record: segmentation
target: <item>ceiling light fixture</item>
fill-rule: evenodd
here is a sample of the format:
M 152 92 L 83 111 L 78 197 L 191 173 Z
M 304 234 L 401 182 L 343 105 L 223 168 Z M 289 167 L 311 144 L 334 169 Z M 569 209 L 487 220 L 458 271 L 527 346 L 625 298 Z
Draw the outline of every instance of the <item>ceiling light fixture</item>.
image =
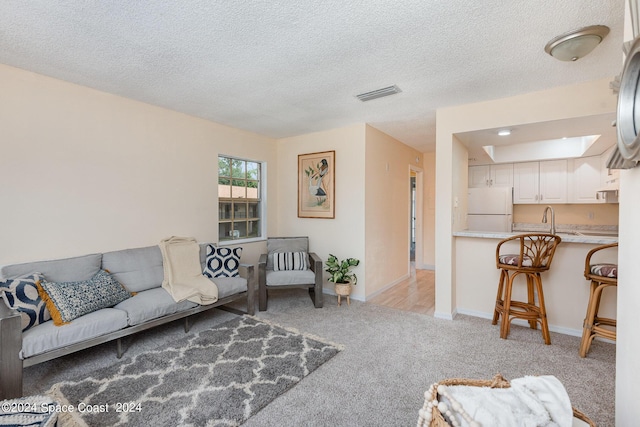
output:
M 505 129 L 498 131 L 498 135 L 501 136 L 507 136 L 511 134 L 511 131 L 508 129 Z
M 561 35 L 549 41 L 545 47 L 545 52 L 557 59 L 564 61 L 575 61 L 590 53 L 604 38 L 608 34 L 610 30 L 607 26 L 599 25 L 593 25 L 574 30 Z

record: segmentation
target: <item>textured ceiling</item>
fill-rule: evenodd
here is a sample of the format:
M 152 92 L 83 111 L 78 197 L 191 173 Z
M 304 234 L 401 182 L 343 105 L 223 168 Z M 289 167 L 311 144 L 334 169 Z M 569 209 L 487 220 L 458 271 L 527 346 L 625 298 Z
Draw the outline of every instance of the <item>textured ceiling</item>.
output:
M 435 148 L 435 112 L 437 108 L 497 98 L 616 75 L 621 71 L 624 0 L 488 0 L 474 3 L 467 0 L 351 0 L 190 1 L 4 0 L 0 2 L 0 63 L 10 65 L 272 137 L 285 137 L 329 129 L 363 121 L 424 152 Z M 589 55 L 574 63 L 555 60 L 543 51 L 545 44 L 553 37 L 575 28 L 596 24 L 608 25 L 612 33 Z M 363 103 L 354 95 L 395 84 L 403 90 L 400 94 Z

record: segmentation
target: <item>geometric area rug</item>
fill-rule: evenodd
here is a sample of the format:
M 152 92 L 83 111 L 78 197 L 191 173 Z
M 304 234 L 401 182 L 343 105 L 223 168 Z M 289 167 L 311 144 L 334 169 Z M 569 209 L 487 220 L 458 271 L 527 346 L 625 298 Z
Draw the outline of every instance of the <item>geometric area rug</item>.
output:
M 323 342 L 321 338 L 307 336 L 248 316 L 241 316 L 223 324 L 163 345 L 155 349 L 83 375 L 82 378 L 57 383 L 46 393 L 60 404 L 69 406 L 74 412 L 58 412 L 59 426 L 238 426 L 340 351 L 341 345 Z

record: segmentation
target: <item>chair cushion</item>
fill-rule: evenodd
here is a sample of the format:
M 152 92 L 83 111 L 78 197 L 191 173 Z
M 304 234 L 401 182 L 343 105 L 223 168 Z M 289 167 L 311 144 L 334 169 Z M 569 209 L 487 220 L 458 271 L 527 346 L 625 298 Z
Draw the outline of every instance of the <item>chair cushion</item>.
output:
M 306 270 L 309 268 L 307 260 L 308 260 L 308 254 L 305 252 L 281 252 L 279 253 L 274 253 L 273 255 L 274 265 L 273 270 L 276 271 L 299 270 Z
M 279 271 L 266 271 L 266 282 L 267 286 L 306 285 L 311 285 L 315 284 L 315 273 L 309 269 L 307 270 Z
M 519 254 L 505 254 L 499 256 L 499 263 L 507 265 L 515 265 L 515 266 L 519 265 L 519 261 L 520 257 Z M 533 264 L 532 259 L 528 256 L 525 255 L 522 264 L 523 267 L 531 267 Z
M 127 326 L 127 316 L 124 311 L 111 308 L 106 308 L 82 316 L 63 326 L 55 326 L 52 321 L 46 322 L 30 329 L 23 333 L 23 341 L 22 350 L 20 354 L 22 358 L 28 357 L 80 342 L 112 332 L 123 328 Z
M 7 306 L 12 309 L 16 310 L 20 313 L 22 320 L 22 330 L 23 332 L 32 327 L 51 320 L 51 316 L 38 292 L 37 283 L 44 277 L 39 273 L 34 273 L 23 277 L 14 279 L 0 280 L 0 293 Z
M 273 254 L 283 252 L 309 252 L 308 245 L 308 237 L 288 237 L 284 238 L 267 238 L 267 250 L 268 254 L 267 265 L 267 270 L 273 270 Z
M 195 307 L 199 304 L 186 300 L 179 302 L 175 302 L 171 296 L 163 287 L 151 289 L 137 293 L 136 295 L 114 306 L 117 309 L 122 310 L 127 313 L 128 323 L 131 326 L 136 325 L 144 322 L 191 308 Z
M 37 284 L 40 296 L 45 302 L 55 325 L 59 326 L 69 322 L 85 314 L 104 308 L 111 307 L 131 297 L 130 293 L 108 273 L 101 269 L 93 278 L 84 281 L 70 282 L 50 282 L 46 280 L 42 280 Z
M 612 278 L 617 278 L 617 264 L 612 264 L 604 263 L 602 264 L 595 264 L 590 266 L 590 273 L 598 276 Z
M 218 248 L 211 244 L 207 245 L 206 263 L 203 272 L 204 275 L 210 278 L 227 277 L 239 277 L 239 268 L 242 251 L 242 247 L 230 248 L 226 247 Z

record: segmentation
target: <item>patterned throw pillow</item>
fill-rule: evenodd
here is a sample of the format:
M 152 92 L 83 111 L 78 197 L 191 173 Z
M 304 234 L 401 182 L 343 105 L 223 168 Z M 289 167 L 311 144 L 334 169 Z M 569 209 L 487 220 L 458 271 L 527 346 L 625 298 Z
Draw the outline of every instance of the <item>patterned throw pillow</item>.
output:
M 33 274 L 19 278 L 0 281 L 0 293 L 7 306 L 18 311 L 22 318 L 22 330 L 23 332 L 34 326 L 45 322 L 51 320 L 51 316 L 39 294 L 36 283 L 42 279 L 43 275 L 39 273 L 33 273 Z
M 55 325 L 59 326 L 69 322 L 85 314 L 104 308 L 111 307 L 129 298 L 131 294 L 106 271 L 100 270 L 93 278 L 84 281 L 70 282 L 49 282 L 42 280 L 37 284 L 40 295 L 45 302 Z
M 218 248 L 212 245 L 208 245 L 207 248 L 206 264 L 203 273 L 206 276 L 210 278 L 223 277 L 235 277 L 239 276 L 239 268 L 242 249 L 241 247 L 235 248 Z
M 308 270 L 308 264 L 307 262 L 308 256 L 307 252 L 283 252 L 279 253 L 273 253 L 273 271 L 296 270 Z

